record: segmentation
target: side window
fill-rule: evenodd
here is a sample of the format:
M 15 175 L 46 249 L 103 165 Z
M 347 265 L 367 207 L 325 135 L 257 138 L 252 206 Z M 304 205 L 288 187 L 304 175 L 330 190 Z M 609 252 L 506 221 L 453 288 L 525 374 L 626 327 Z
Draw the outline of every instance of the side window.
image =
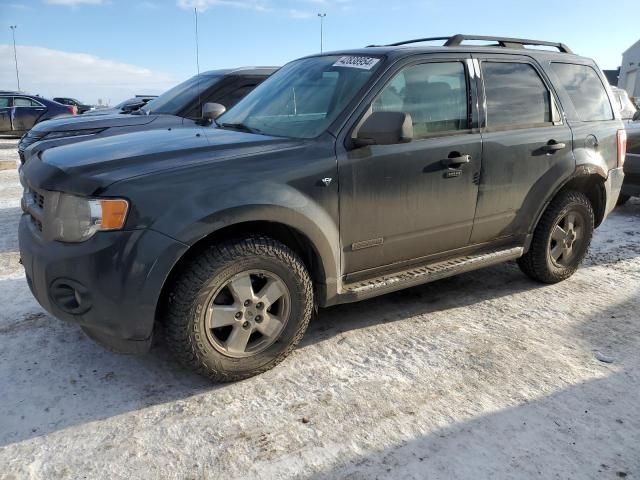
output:
M 551 66 L 553 70 L 559 78 L 561 84 L 568 94 L 580 119 L 585 122 L 611 120 L 613 119 L 613 111 L 604 86 L 600 78 L 592 66 L 561 63 L 552 63 Z
M 552 124 L 551 99 L 551 94 L 533 66 L 525 63 L 497 62 L 484 61 L 482 65 L 482 71 L 486 101 L 487 119 L 487 127 L 491 129 L 508 127 L 513 128 L 521 128 L 527 126 Z
M 463 62 L 446 62 L 444 63 L 428 63 L 407 67 L 400 71 L 385 87 L 372 104 L 372 111 L 387 111 L 404 112 L 411 115 L 414 128 L 414 134 L 416 138 L 424 137 L 441 132 L 448 132 L 468 129 L 468 92 L 467 81 Z
M 27 98 L 18 97 L 14 97 L 14 100 L 13 105 L 16 107 L 26 107 L 37 106 L 39 105 L 35 102 Z
M 9 107 L 9 97 L 0 97 L 0 108 L 5 108 Z

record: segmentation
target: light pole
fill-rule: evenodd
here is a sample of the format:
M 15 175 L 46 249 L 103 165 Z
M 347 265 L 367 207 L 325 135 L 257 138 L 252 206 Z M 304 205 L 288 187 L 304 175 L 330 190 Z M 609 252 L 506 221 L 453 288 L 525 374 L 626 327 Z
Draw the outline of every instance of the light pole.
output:
M 17 28 L 16 24 L 9 27 L 12 31 L 13 42 L 14 52 L 14 57 L 16 72 L 17 83 L 18 87 L 18 91 L 20 91 L 20 86 L 19 75 L 17 57 L 16 49 L 15 36 L 15 29 Z
M 320 19 L 320 27 L 321 25 L 320 32 L 320 53 L 323 53 L 323 23 L 325 16 L 326 18 L 326 13 L 318 13 L 317 15 Z

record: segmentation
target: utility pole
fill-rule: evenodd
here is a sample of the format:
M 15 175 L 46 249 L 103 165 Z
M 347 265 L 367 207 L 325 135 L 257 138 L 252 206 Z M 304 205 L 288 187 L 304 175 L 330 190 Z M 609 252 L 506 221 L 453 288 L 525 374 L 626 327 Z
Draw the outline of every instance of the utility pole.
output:
M 323 23 L 325 16 L 326 18 L 326 13 L 318 13 L 317 15 L 320 19 L 320 53 L 323 53 Z
M 17 83 L 18 87 L 18 91 L 20 91 L 20 84 L 18 66 L 16 47 L 15 36 L 15 29 L 17 28 L 16 24 L 9 27 L 12 31 L 13 42 L 14 52 L 14 57 L 16 72 Z

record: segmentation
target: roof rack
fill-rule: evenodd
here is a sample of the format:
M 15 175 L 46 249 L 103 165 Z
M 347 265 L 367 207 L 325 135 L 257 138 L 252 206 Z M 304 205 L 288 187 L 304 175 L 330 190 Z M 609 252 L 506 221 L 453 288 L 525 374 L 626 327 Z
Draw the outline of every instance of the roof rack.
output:
M 514 38 L 471 35 L 457 34 L 449 37 L 432 37 L 409 40 L 390 44 L 383 46 L 400 46 L 409 44 L 445 40 L 443 46 L 448 47 L 452 47 L 461 46 L 462 42 L 468 40 L 492 41 L 497 43 L 491 46 L 506 48 L 510 48 L 521 49 L 528 45 L 537 46 L 545 46 L 557 48 L 560 53 L 573 53 L 571 49 L 566 45 L 561 43 Z

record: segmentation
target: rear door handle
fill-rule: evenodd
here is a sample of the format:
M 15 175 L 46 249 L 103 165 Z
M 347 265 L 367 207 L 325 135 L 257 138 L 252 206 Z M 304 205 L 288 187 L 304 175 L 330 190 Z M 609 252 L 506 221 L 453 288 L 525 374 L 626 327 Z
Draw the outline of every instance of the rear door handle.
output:
M 452 152 L 448 158 L 441 160 L 441 164 L 446 167 L 458 167 L 462 165 L 462 164 L 466 164 L 471 162 L 471 155 L 466 154 L 464 155 L 459 154 L 456 152 Z
M 552 153 L 566 148 L 566 144 L 565 143 L 557 142 L 554 140 L 550 140 L 547 144 L 542 147 L 542 150 L 549 153 Z

